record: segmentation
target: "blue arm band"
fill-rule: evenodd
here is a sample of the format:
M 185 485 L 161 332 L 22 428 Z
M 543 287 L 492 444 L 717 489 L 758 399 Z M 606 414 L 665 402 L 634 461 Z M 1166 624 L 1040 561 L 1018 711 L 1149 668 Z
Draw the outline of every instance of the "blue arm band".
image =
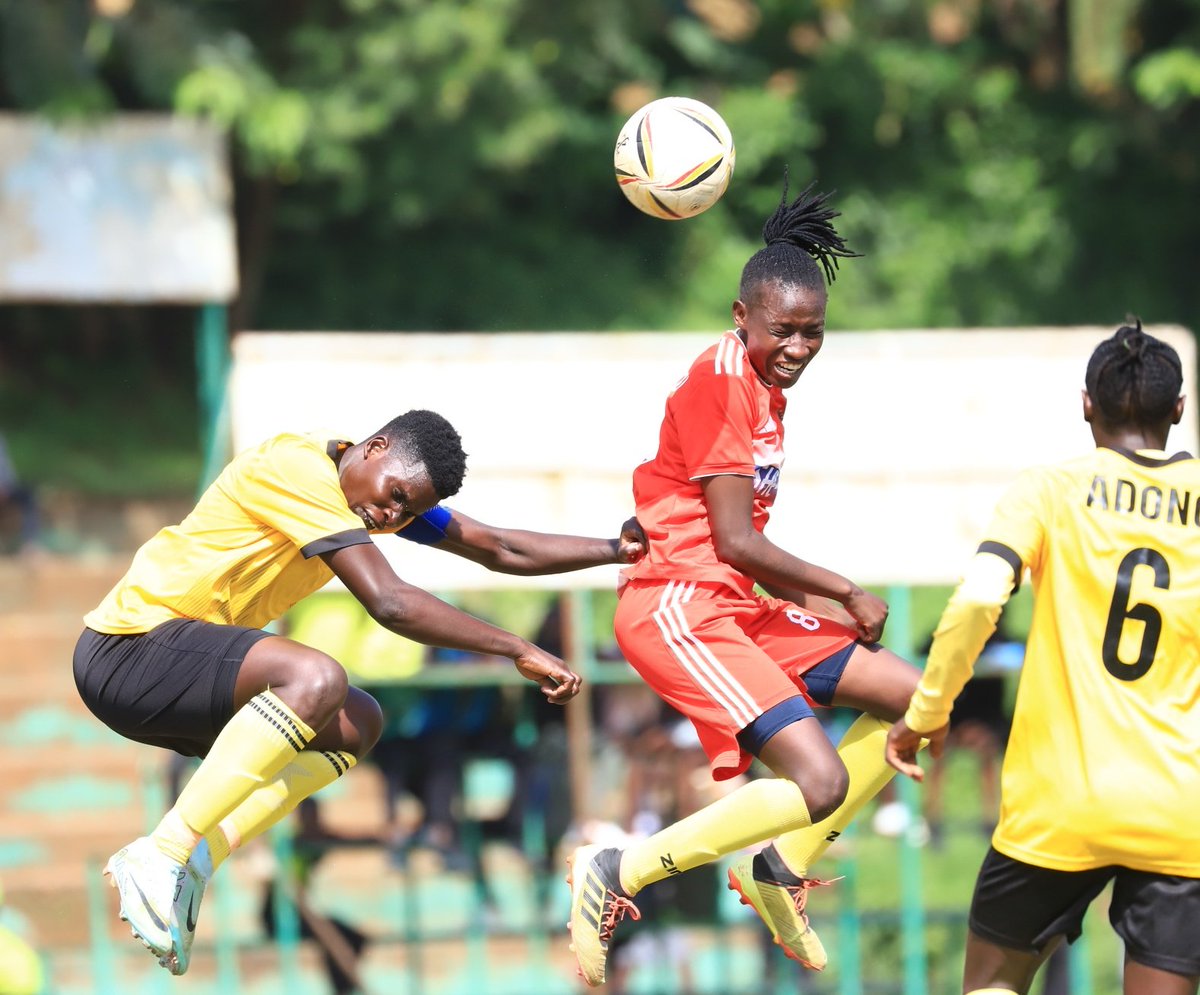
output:
M 446 535 L 445 529 L 451 518 L 451 511 L 439 504 L 429 511 L 413 519 L 411 523 L 397 533 L 400 538 L 424 545 L 435 545 L 445 539 Z

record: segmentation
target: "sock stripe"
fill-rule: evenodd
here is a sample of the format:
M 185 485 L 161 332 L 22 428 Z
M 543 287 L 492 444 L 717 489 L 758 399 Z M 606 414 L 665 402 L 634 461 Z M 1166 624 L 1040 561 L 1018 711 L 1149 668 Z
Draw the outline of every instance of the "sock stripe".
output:
M 336 772 L 335 776 L 339 777 L 344 774 L 349 770 L 351 765 L 343 753 L 334 751 L 321 751 L 321 755 L 327 759 Z
M 268 706 L 278 714 L 280 718 L 294 730 L 296 735 L 304 741 L 306 747 L 315 735 L 314 731 L 310 728 L 280 699 L 268 690 L 257 697 L 263 698 Z
M 293 748 L 298 752 L 306 748 L 308 740 L 295 719 L 277 701 L 260 694 L 252 698 L 248 703 L 266 722 L 275 727 Z

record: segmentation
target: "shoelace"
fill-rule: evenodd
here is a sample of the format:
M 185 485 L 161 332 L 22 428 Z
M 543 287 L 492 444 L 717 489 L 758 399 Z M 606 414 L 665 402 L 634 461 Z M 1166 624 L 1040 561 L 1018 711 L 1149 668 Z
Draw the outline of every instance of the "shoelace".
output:
M 641 915 L 639 910 L 632 900 L 608 890 L 606 898 L 604 914 L 600 924 L 599 935 L 601 943 L 606 949 L 614 929 L 624 917 L 628 913 L 634 921 L 640 920 Z
M 817 887 L 828 887 L 841 880 L 845 876 L 840 876 L 831 880 L 811 879 L 801 879 L 797 885 L 785 885 L 785 888 L 791 897 L 797 914 L 806 927 L 809 921 L 805 911 L 809 889 Z

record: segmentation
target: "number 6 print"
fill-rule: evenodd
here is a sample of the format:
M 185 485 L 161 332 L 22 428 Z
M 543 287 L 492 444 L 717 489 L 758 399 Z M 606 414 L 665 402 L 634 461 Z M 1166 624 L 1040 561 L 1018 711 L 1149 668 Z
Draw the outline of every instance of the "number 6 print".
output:
M 1162 589 L 1169 589 L 1170 571 L 1165 557 L 1156 550 L 1144 547 L 1132 550 L 1124 557 L 1119 567 L 1113 598 L 1111 603 L 1102 646 L 1102 660 L 1109 673 L 1122 681 L 1134 681 L 1145 675 L 1152 665 L 1162 629 L 1162 616 L 1158 610 L 1145 603 L 1129 604 L 1132 576 L 1137 566 L 1150 566 L 1154 571 L 1154 587 Z M 1119 658 L 1118 649 L 1125 622 L 1129 618 L 1137 619 L 1145 625 L 1137 660 L 1128 664 Z

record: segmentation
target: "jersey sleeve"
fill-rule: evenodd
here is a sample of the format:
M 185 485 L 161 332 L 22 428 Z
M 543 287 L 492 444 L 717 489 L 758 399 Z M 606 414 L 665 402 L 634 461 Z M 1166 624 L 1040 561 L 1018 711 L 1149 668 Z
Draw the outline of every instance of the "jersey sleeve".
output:
M 940 728 L 948 722 L 954 702 L 971 676 L 980 652 L 995 630 L 998 619 L 1014 588 L 1013 571 L 1007 559 L 986 551 L 979 551 L 971 562 L 944 610 L 934 634 L 926 666 L 904 717 L 909 728 L 918 732 L 929 732 Z
M 348 506 L 332 461 L 317 447 L 299 438 L 282 439 L 242 470 L 235 498 L 250 516 L 289 538 L 307 558 L 351 545 L 372 542 L 362 521 Z
M 689 479 L 725 474 L 754 476 L 753 436 L 757 407 L 751 386 L 743 376 L 729 374 L 708 374 L 700 376 L 693 375 L 676 394 L 681 454 Z
M 1049 519 L 1049 502 L 1045 471 L 1034 469 L 1021 473 L 998 504 L 980 549 L 995 554 L 1008 561 L 1013 568 L 1018 587 L 1026 568 L 1034 569 L 1040 562 Z

